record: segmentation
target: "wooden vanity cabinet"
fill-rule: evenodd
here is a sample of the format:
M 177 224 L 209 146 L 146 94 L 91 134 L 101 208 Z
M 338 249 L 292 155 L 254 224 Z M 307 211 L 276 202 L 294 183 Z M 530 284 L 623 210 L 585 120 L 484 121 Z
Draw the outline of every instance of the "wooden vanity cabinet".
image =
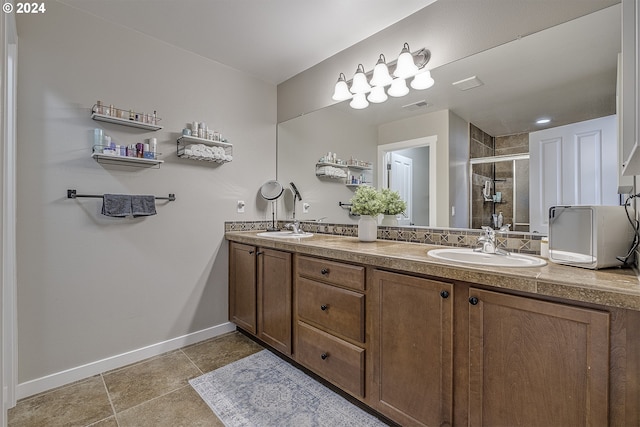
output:
M 468 318 L 469 333 L 468 380 L 469 399 L 468 412 L 468 426 L 492 425 L 553 426 L 608 426 L 609 354 L 609 338 L 610 314 L 606 312 L 500 293 L 471 287 L 469 291 Z
M 295 357 L 298 362 L 357 398 L 363 399 L 365 395 L 365 359 L 366 353 L 365 330 L 365 271 L 364 267 L 305 256 L 297 256 L 295 264 Z
M 404 426 L 444 426 L 453 424 L 453 307 L 454 285 L 449 283 L 378 270 L 374 270 L 367 302 L 371 331 L 369 376 L 369 396 L 372 406 L 381 413 Z
M 533 295 L 465 282 L 384 270 L 378 268 L 230 242 L 229 304 L 230 318 L 240 328 L 250 333 L 395 422 L 403 426 L 491 425 L 528 426 L 575 426 L 640 425 L 640 312 Z
M 287 252 L 230 242 L 229 275 L 229 312 L 230 320 L 245 331 L 249 332 L 282 353 L 288 355 L 292 355 L 292 254 Z
M 246 331 L 256 335 L 257 333 L 257 282 L 256 247 L 249 245 L 233 242 L 229 242 L 229 319 L 239 327 Z

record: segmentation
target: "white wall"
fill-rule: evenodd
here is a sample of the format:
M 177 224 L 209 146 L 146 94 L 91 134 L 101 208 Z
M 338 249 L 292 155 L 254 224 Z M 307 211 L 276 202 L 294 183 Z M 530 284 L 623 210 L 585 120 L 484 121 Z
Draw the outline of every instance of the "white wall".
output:
M 450 226 L 456 228 L 470 228 L 470 223 L 469 219 L 470 211 L 470 185 L 469 168 L 470 146 L 469 123 L 450 111 L 449 114 L 449 173 L 450 177 L 449 184 L 449 191 L 450 207 L 449 211 L 450 221 Z
M 225 220 L 252 220 L 266 215 L 256 206 L 256 194 L 261 183 L 275 175 L 276 127 L 276 88 L 235 70 L 55 2 L 48 2 L 45 15 L 18 16 L 18 32 L 20 39 L 18 105 L 18 287 L 19 383 L 32 385 L 21 394 L 37 391 L 39 379 L 125 353 L 227 323 L 227 248 L 223 237 Z M 92 128 L 101 127 L 118 141 L 133 143 L 157 136 L 164 163 L 160 169 L 103 166 L 91 159 Z M 174 141 L 185 124 L 194 120 L 203 121 L 221 131 L 234 145 L 234 161 L 221 166 L 176 158 Z M 110 219 L 100 215 L 100 199 L 66 199 L 66 189 L 75 188 L 80 193 L 176 194 L 177 201 L 158 205 L 158 215 L 146 218 Z M 156 109 L 165 129 L 151 134 L 90 120 L 90 107 L 98 100 L 120 107 L 148 112 Z M 246 214 L 236 214 L 236 200 L 246 201 Z
M 354 194 L 354 189 L 347 187 L 344 179 L 319 178 L 315 174 L 315 164 L 328 151 L 335 152 L 343 161 L 352 158 L 371 162 L 375 166 L 371 175 L 373 184 L 377 183 L 376 158 L 377 127 L 360 122 L 355 118 L 336 109 L 329 108 L 316 111 L 278 125 L 278 179 L 287 190 L 279 201 L 278 219 L 291 219 L 293 212 L 293 197 L 289 189 L 289 182 L 293 181 L 304 199 L 296 205 L 296 219 L 309 220 L 325 217 L 324 222 L 345 223 L 356 222 L 357 218 L 349 217 L 348 210 L 338 206 L 339 201 L 348 203 Z M 307 214 L 302 213 L 302 203 L 310 203 L 310 208 Z

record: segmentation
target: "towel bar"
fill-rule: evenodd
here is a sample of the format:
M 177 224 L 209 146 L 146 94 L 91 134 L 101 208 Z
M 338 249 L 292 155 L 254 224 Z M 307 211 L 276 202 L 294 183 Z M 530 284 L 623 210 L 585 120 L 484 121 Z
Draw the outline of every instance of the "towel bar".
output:
M 75 189 L 68 189 L 67 192 L 67 198 L 73 199 L 78 198 L 103 198 L 103 195 L 79 194 L 78 195 Z M 163 197 L 155 196 L 156 201 L 157 200 L 162 200 L 175 201 L 176 199 L 175 194 L 171 193 L 167 197 Z

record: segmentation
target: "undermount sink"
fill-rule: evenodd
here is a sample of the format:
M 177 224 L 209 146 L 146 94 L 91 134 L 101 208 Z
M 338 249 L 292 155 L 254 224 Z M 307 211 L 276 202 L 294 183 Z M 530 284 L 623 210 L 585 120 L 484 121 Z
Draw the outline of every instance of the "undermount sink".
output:
M 528 255 L 516 253 L 509 253 L 508 255 L 492 254 L 474 251 L 472 248 L 450 248 L 445 249 L 435 249 L 428 252 L 428 255 L 434 258 L 454 262 L 468 264 L 501 267 L 537 267 L 547 265 L 546 261 L 540 258 Z
M 258 233 L 257 236 L 263 237 L 286 238 L 303 238 L 312 237 L 314 233 L 301 232 L 303 233 L 294 233 L 288 230 L 284 230 L 282 231 L 275 231 Z

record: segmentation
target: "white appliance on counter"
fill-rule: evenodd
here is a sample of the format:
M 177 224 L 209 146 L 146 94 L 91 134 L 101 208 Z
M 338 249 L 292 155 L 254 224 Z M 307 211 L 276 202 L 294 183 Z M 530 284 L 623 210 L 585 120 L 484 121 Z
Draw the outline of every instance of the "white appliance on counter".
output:
M 597 206 L 576 205 L 572 206 L 552 206 L 549 210 L 549 260 L 556 263 L 592 269 L 597 269 L 623 265 L 618 257 L 624 258 L 629 251 L 633 240 L 634 230 L 627 217 L 624 206 Z M 630 209 L 629 214 L 633 220 L 636 214 Z

